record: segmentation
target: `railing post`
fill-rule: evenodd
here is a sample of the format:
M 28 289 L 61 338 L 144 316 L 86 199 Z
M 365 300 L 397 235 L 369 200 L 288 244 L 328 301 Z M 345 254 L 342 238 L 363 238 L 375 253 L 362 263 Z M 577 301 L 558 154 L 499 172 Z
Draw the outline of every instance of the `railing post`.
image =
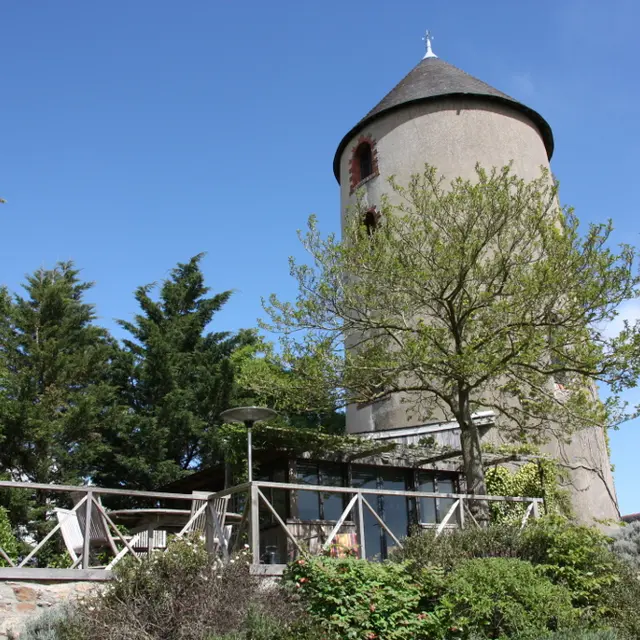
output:
M 360 545 L 360 555 L 361 559 L 366 559 L 366 548 L 365 535 L 364 514 L 362 498 L 362 493 L 358 492 L 357 496 L 358 518 L 358 533 Z
M 91 531 L 91 524 L 93 500 L 93 491 L 87 491 L 87 499 L 84 506 L 85 510 L 85 525 L 83 545 L 82 568 L 85 569 L 89 569 L 90 565 L 90 553 Z
M 250 549 L 252 556 L 252 564 L 257 566 L 260 562 L 260 543 L 259 520 L 259 500 L 258 487 L 251 481 L 250 488 Z
M 465 504 L 464 499 L 460 498 L 459 505 L 459 525 L 460 529 L 464 529 L 465 523 Z

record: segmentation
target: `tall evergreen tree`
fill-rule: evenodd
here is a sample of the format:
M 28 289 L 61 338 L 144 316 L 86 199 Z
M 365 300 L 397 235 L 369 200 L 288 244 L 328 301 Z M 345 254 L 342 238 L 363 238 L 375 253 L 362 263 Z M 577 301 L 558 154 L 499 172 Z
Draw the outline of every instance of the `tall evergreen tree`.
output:
M 108 368 L 116 346 L 106 330 L 96 325 L 93 305 L 84 301 L 84 294 L 93 284 L 80 280 L 78 270 L 68 261 L 50 270 L 40 269 L 28 277 L 25 286 L 27 297 L 16 296 L 12 301 L 5 291 L 0 302 L 2 317 L 0 328 L 2 347 L 0 358 L 0 379 L 2 398 L 0 405 L 0 423 L 3 427 L 4 439 L 0 452 L 0 465 L 14 477 L 33 481 L 66 483 L 80 481 L 91 473 L 92 465 L 100 445 L 100 425 L 105 419 L 116 397 L 108 383 Z
M 158 300 L 152 298 L 153 285 L 142 286 L 134 293 L 142 311 L 130 322 L 120 320 L 120 324 L 132 337 L 125 340 L 114 371 L 127 411 L 118 425 L 103 435 L 110 451 L 97 478 L 99 482 L 108 486 L 124 485 L 141 488 L 154 488 L 179 477 L 189 470 L 193 470 L 217 461 L 214 429 L 221 411 L 230 406 L 234 387 L 234 369 L 231 358 L 237 349 L 256 340 L 253 332 L 206 332 L 214 316 L 230 298 L 232 292 L 228 291 L 209 296 L 200 265 L 202 253 L 184 264 L 179 263 L 159 289 Z
M 93 306 L 84 300 L 85 293 L 93 284 L 81 280 L 72 263 L 64 262 L 50 270 L 40 269 L 28 277 L 24 286 L 27 296 L 11 298 L 6 290 L 0 292 L 0 432 L 3 438 L 0 448 L 0 470 L 5 477 L 43 483 L 81 484 L 91 474 L 95 460 L 101 456 L 100 433 L 105 422 L 113 416 L 116 396 L 108 381 L 108 371 L 116 346 L 106 330 L 96 325 Z M 35 496 L 11 495 L 13 524 L 35 523 L 33 534 L 42 533 L 46 527 L 43 521 L 47 497 L 40 493 Z

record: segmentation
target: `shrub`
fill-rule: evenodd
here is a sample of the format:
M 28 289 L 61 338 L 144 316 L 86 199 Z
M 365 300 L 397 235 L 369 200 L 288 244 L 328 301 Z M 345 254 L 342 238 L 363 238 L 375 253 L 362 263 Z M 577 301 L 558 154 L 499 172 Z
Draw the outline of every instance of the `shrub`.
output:
M 566 586 L 572 594 L 574 605 L 583 608 L 589 615 L 597 617 L 607 613 L 606 608 L 603 604 L 603 597 L 618 581 L 618 564 L 615 557 L 608 549 L 609 540 L 603 533 L 592 527 L 575 525 L 563 518 L 556 516 L 551 516 L 542 519 L 522 531 L 520 551 L 521 557 L 539 566 L 541 571 L 555 583 Z
M 313 639 L 313 629 L 300 607 L 288 597 L 280 587 L 266 588 L 250 575 L 246 554 L 237 555 L 227 566 L 210 558 L 200 543 L 187 540 L 176 540 L 170 544 L 167 550 L 139 563 L 131 558 L 117 566 L 116 579 L 102 592 L 77 603 L 66 617 L 52 622 L 52 637 L 34 635 L 33 640 L 197 640 L 229 639 L 276 640 Z M 45 623 L 39 623 L 39 629 L 46 629 Z
M 597 618 L 608 614 L 605 595 L 619 580 L 619 563 L 609 549 L 609 539 L 595 528 L 576 525 L 561 516 L 548 516 L 531 523 L 521 531 L 520 527 L 506 524 L 494 525 L 484 529 L 470 529 L 454 531 L 435 538 L 434 532 L 426 532 L 418 536 L 409 537 L 404 544 L 404 549 L 396 551 L 392 557 L 398 561 L 408 561 L 410 566 L 417 569 L 432 564 L 439 565 L 450 571 L 466 559 L 494 557 L 517 558 L 528 561 L 537 566 L 553 582 L 569 589 L 575 606 L 583 608 L 588 616 Z
M 621 528 L 613 535 L 612 550 L 620 559 L 633 569 L 640 572 L 640 521 L 635 521 Z
M 523 640 L 536 640 L 546 635 L 551 630 L 571 629 L 577 622 L 577 612 L 572 606 L 570 593 L 562 587 L 551 583 L 548 579 L 540 575 L 530 563 L 514 559 L 490 558 L 469 560 L 462 563 L 449 575 L 440 605 L 447 611 L 452 629 L 459 629 L 462 637 L 467 637 L 472 630 L 478 638 L 508 638 L 517 637 Z
M 440 590 L 442 577 L 435 572 L 431 574 L 425 571 L 421 585 L 412 579 L 404 564 L 377 563 L 351 558 L 338 559 L 321 557 L 301 559 L 291 564 L 287 569 L 283 578 L 286 584 L 299 595 L 308 613 L 334 637 L 342 639 L 357 639 L 378 638 L 386 640 L 411 640 L 430 637 L 440 637 L 436 633 L 441 624 L 433 609 L 433 596 Z
M 4 507 L 0 507 L 0 546 L 13 561 L 17 558 L 18 550 L 18 545 L 15 537 L 13 534 L 11 524 L 6 510 Z M 9 565 L 0 555 L 0 568 Z
M 79 631 L 75 627 L 72 620 L 73 614 L 71 607 L 59 606 L 52 609 L 45 611 L 36 618 L 31 619 L 26 622 L 19 636 L 19 640 L 83 640 L 82 635 L 78 635 Z M 17 636 L 13 636 L 10 632 L 9 636 L 10 640 L 17 640 Z
M 475 558 L 494 557 L 512 558 L 519 556 L 521 543 L 520 528 L 505 524 L 492 526 L 484 529 L 472 528 L 453 530 L 436 537 L 435 531 L 431 530 L 405 538 L 402 549 L 396 548 L 392 554 L 392 561 L 406 561 L 415 569 L 435 565 L 440 566 L 449 571 L 462 561 Z
M 605 624 L 618 630 L 623 638 L 633 640 L 640 638 L 640 582 L 635 571 L 625 564 L 619 561 L 615 574 L 616 579 L 612 586 L 604 591 L 601 601 L 601 606 L 604 611 L 602 618 Z
M 548 640 L 620 640 L 620 637 L 615 630 L 574 630 L 576 631 L 560 632 L 549 635 Z

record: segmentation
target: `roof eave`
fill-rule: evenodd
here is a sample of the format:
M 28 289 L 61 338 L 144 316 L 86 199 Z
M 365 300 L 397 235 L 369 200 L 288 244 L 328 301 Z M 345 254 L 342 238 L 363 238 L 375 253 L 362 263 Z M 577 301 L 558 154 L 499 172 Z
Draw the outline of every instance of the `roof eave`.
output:
M 470 98 L 487 103 L 498 103 L 509 107 L 527 116 L 538 129 L 546 149 L 548 159 L 551 160 L 554 149 L 554 143 L 553 134 L 550 126 L 544 118 L 534 110 L 518 102 L 498 96 L 460 92 L 414 99 L 392 106 L 366 117 L 355 125 L 341 140 L 334 156 L 333 166 L 334 174 L 339 185 L 340 183 L 340 161 L 342 154 L 352 138 L 374 121 L 385 115 L 415 104 L 433 102 L 455 98 Z

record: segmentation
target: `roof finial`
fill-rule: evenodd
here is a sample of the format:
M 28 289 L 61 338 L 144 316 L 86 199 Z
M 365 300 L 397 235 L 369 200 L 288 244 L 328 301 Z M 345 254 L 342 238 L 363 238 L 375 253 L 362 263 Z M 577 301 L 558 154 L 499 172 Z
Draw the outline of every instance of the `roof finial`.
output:
M 436 54 L 433 53 L 431 45 L 433 38 L 430 31 L 427 30 L 423 39 L 425 43 L 426 47 L 426 52 L 423 59 L 430 58 L 437 58 Z

